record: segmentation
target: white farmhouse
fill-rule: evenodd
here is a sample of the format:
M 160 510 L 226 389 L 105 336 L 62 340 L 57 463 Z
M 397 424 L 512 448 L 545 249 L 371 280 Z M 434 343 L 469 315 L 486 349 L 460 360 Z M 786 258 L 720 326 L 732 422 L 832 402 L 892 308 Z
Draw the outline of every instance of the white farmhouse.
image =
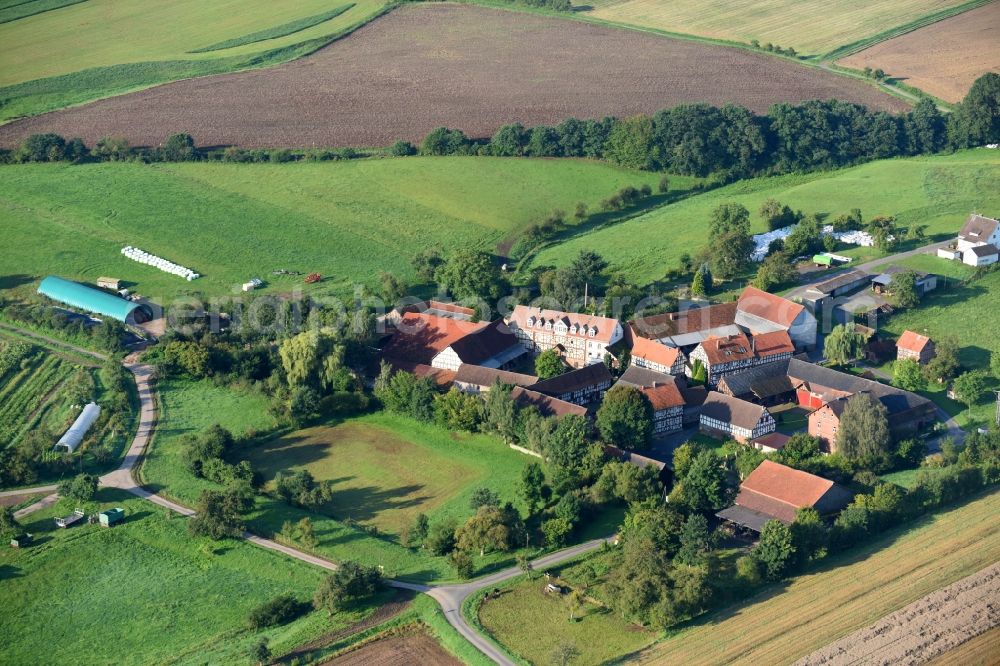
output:
M 616 319 L 517 305 L 506 323 L 527 351 L 536 354 L 549 349 L 557 349 L 572 367 L 579 368 L 602 361 L 608 348 L 623 338 L 623 330 L 620 322 Z

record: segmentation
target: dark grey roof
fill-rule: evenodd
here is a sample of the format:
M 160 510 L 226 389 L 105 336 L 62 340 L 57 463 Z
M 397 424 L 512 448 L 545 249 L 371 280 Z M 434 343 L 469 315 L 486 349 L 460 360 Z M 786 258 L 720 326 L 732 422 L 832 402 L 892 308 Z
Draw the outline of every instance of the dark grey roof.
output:
M 580 390 L 585 390 L 604 383 L 609 383 L 614 379 L 607 367 L 602 363 L 597 363 L 579 369 L 570 371 L 558 376 L 547 379 L 530 386 L 532 391 L 553 395 L 558 395 Z
M 991 244 L 985 244 L 983 245 L 977 246 L 970 248 L 970 251 L 974 253 L 978 257 L 983 257 L 992 256 L 998 254 L 998 248 Z
M 505 384 L 520 386 L 529 386 L 539 381 L 536 376 L 512 372 L 464 363 L 456 370 L 454 381 L 482 386 L 491 386 L 498 379 Z
M 755 393 L 754 389 L 755 385 L 760 385 L 763 380 L 779 378 L 783 379 L 781 386 L 788 386 L 787 391 L 792 388 L 787 381 L 788 360 L 782 360 L 753 367 L 746 370 L 725 375 L 719 382 L 724 382 L 726 386 L 733 395 L 740 396 Z M 761 398 L 770 396 L 757 396 Z M 769 395 L 776 395 L 776 392 Z M 777 391 L 780 393 L 785 391 Z
M 450 346 L 464 363 L 477 364 L 499 355 L 515 346 L 520 345 L 519 341 L 503 321 L 498 319 L 488 325 L 453 342 Z
M 751 430 L 757 426 L 766 411 L 762 406 L 717 392 L 713 392 L 708 394 L 701 411 L 702 416 Z
M 747 528 L 759 533 L 765 523 L 776 518 L 770 515 L 737 505 L 734 505 L 717 513 L 716 516 L 721 519 L 728 521 Z
M 828 294 L 844 286 L 869 279 L 871 275 L 860 269 L 853 269 L 812 286 L 812 289 L 821 293 Z
M 913 409 L 932 406 L 931 401 L 914 393 L 873 381 L 793 358 L 789 360 L 787 374 L 792 380 L 806 383 L 816 392 L 831 390 L 848 393 L 870 392 L 887 408 L 890 416 Z
M 633 365 L 630 365 L 618 380 L 619 383 L 634 386 L 640 388 L 648 388 L 669 383 L 673 383 L 674 379 L 671 375 L 666 374 Z

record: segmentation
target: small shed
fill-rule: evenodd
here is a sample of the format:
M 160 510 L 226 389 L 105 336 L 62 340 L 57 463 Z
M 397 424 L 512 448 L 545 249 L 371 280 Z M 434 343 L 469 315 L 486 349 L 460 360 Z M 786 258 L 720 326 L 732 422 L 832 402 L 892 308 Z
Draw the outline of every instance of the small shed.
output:
M 99 513 L 99 521 L 101 526 L 105 527 L 109 527 L 124 521 L 125 513 L 123 509 L 118 507 L 106 510 Z
M 121 280 L 109 277 L 99 277 L 96 282 L 97 286 L 103 288 L 118 291 L 121 287 Z
M 10 540 L 10 546 L 13 548 L 22 548 L 26 547 L 31 544 L 32 540 L 32 534 L 23 533 L 15 536 Z

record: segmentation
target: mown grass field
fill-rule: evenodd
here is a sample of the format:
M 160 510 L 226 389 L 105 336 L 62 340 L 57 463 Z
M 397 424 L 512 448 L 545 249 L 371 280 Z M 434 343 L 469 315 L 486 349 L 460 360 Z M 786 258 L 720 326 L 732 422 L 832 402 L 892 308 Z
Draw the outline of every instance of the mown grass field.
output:
M 1000 523 L 994 519 L 1000 509 L 1000 492 L 995 491 L 966 504 L 925 519 L 910 528 L 898 528 L 860 548 L 824 561 L 822 568 L 793 579 L 786 585 L 765 590 L 746 605 L 725 609 L 701 619 L 638 655 L 638 663 L 728 664 L 733 663 L 789 663 L 936 590 L 996 562 L 1000 555 Z
M 906 24 L 932 13 L 963 4 L 962 0 L 897 0 L 875 3 L 858 0 L 843 0 L 834 7 L 819 0 L 766 0 L 751 2 L 724 0 L 707 5 L 699 0 L 681 0 L 667 3 L 656 0 L 596 0 L 591 15 L 602 19 L 668 31 L 743 42 L 757 39 L 762 45 L 769 42 L 786 48 L 793 47 L 803 54 L 816 55 L 826 53 L 837 47 L 867 38 L 894 27 Z
M 273 278 L 275 269 L 322 273 L 326 279 L 315 287 L 323 293 L 353 294 L 353 284 L 375 285 L 379 271 L 390 271 L 408 280 L 414 276 L 409 262 L 416 252 L 439 244 L 447 253 L 461 246 L 494 250 L 500 241 L 545 218 L 555 208 L 571 213 L 580 200 L 592 206 L 627 185 L 657 184 L 658 174 L 630 171 L 590 161 L 483 158 L 404 158 L 341 162 L 245 165 L 212 163 L 157 164 L 24 165 L 3 167 L 0 182 L 0 210 L 4 220 L 5 241 L 19 251 L 0 254 L 0 277 L 21 276 L 19 283 L 52 273 L 89 281 L 109 274 L 134 283 L 134 289 L 147 296 L 167 298 L 196 291 L 209 295 L 230 294 L 249 278 L 260 277 L 284 292 L 303 285 L 301 277 Z M 128 243 L 199 271 L 204 277 L 192 283 L 122 257 L 119 249 Z M 680 188 L 691 180 L 677 178 Z
M 570 621 L 565 597 L 545 592 L 546 578 L 536 577 L 532 580 L 523 579 L 504 589 L 500 597 L 481 601 L 476 611 L 479 621 L 492 638 L 522 659 L 534 664 L 554 663 L 552 656 L 555 649 L 562 644 L 572 644 L 581 654 L 572 663 L 587 666 L 611 662 L 624 655 L 632 653 L 652 643 L 660 634 L 633 624 L 623 619 L 611 609 L 589 600 L 576 612 L 574 621 Z
M 637 284 L 646 284 L 661 279 L 667 270 L 676 266 L 682 252 L 695 253 L 706 244 L 705 234 L 712 210 L 722 203 L 737 202 L 750 209 L 753 232 L 760 233 L 766 229 L 757 213 L 762 202 L 771 197 L 807 213 L 822 213 L 831 218 L 859 207 L 867 220 L 877 215 L 893 215 L 900 226 L 927 225 L 927 236 L 939 240 L 955 236 L 971 211 L 988 214 L 1000 207 L 1000 151 L 981 149 L 946 155 L 878 161 L 856 167 L 828 172 L 748 180 L 681 200 L 621 223 L 605 226 L 584 235 L 571 236 L 541 251 L 533 260 L 533 265 L 567 265 L 582 249 L 595 250 Z
M 1000 286 L 1000 272 L 995 271 L 966 285 L 931 293 L 915 308 L 894 315 L 880 328 L 897 336 L 908 329 L 938 339 L 944 336 L 954 336 L 960 344 L 959 358 L 964 370 L 985 369 L 988 373 L 991 353 L 1000 351 L 1000 322 L 996 307 Z M 948 399 L 945 385 L 932 385 L 926 395 L 950 413 L 963 427 L 987 425 L 996 418 L 996 402 L 993 392 L 985 392 L 979 402 L 970 412 L 964 404 Z M 1000 380 L 989 378 L 989 388 L 1000 388 Z
M 278 50 L 315 39 L 314 49 L 328 38 L 371 18 L 385 6 L 381 0 L 357 0 L 354 7 L 334 18 L 276 38 L 259 41 L 219 51 L 196 53 L 192 51 L 306 19 L 348 4 L 334 0 L 305 0 L 293 3 L 276 3 L 265 0 L 227 0 L 209 3 L 187 0 L 165 3 L 149 3 L 142 0 L 91 0 L 0 24 L 0 97 L 6 101 L 0 108 L 0 118 L 5 119 L 43 111 L 180 78 L 221 72 L 286 60 L 299 54 L 294 48 L 284 52 Z M 266 54 L 255 62 L 254 56 Z
M 334 481 L 334 497 L 322 510 L 335 518 L 349 518 L 365 525 L 373 525 L 382 533 L 399 535 L 419 513 L 426 513 L 432 521 L 453 518 L 460 521 L 470 515 L 469 501 L 474 488 L 486 487 L 497 492 L 503 502 L 521 503 L 514 490 L 529 459 L 487 436 L 453 433 L 407 419 L 380 413 L 330 425 L 314 426 L 276 438 L 253 444 L 248 457 L 254 468 L 270 481 L 279 470 L 308 469 L 316 479 Z
M 55 528 L 51 518 L 73 509 L 65 501 L 25 518 L 25 529 L 36 536 L 36 544 L 23 550 L 0 548 L 0 603 L 6 611 L 0 615 L 0 647 L 6 664 L 65 663 L 172 664 L 247 663 L 251 644 L 265 636 L 277 656 L 323 633 L 348 626 L 372 611 L 364 608 L 328 617 L 327 612 L 313 612 L 289 624 L 257 632 L 246 628 L 248 610 L 278 595 L 290 593 L 305 601 L 310 599 L 322 576 L 322 570 L 239 541 L 216 542 L 187 535 L 187 519 L 175 516 L 168 520 L 160 508 L 116 490 L 101 490 L 91 509 L 121 506 L 126 510 L 126 522 L 111 529 L 79 524 L 63 531 Z
M 284 522 L 311 518 L 318 542 L 313 551 L 336 562 L 349 559 L 384 567 L 386 575 L 420 581 L 454 580 L 455 574 L 446 559 L 400 545 L 397 531 L 417 513 L 425 510 L 433 523 L 451 518 L 463 520 L 473 513 L 467 504 L 472 490 L 480 485 L 495 488 L 504 500 L 517 501 L 513 486 L 528 458 L 514 452 L 500 442 L 484 436 L 451 436 L 446 431 L 400 417 L 379 414 L 351 420 L 340 452 L 334 446 L 331 458 L 319 458 L 320 448 L 306 443 L 290 456 L 249 449 L 247 453 L 266 475 L 306 462 L 318 478 L 333 478 L 337 492 L 328 513 L 307 511 L 267 497 L 259 497 L 247 523 L 254 532 L 283 540 L 280 534 Z M 165 380 L 158 385 L 162 411 L 156 437 L 142 469 L 142 480 L 151 490 L 193 506 L 202 490 L 219 488 L 214 483 L 195 477 L 186 470 L 181 459 L 181 437 L 218 423 L 238 435 L 266 432 L 274 427 L 263 396 L 219 387 L 207 381 L 197 382 Z M 607 510 L 577 536 L 582 540 L 605 535 L 614 530 L 622 518 L 620 510 Z M 480 572 L 514 562 L 512 553 L 490 553 L 474 561 Z M 398 461 L 365 449 L 369 442 L 404 453 L 413 470 Z M 349 517 L 380 530 L 375 536 L 361 526 L 342 522 Z M 463 475 L 456 482 L 429 462 L 445 465 L 450 472 Z M 271 446 L 269 440 L 252 440 L 247 446 Z M 293 539 L 290 544 L 307 551 L 311 549 Z

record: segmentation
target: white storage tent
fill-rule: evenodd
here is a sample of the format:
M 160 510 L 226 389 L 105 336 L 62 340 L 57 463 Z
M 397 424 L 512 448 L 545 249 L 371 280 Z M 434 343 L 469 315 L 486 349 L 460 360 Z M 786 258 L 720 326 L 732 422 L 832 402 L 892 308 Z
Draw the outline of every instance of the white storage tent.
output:
M 86 405 L 70 427 L 57 443 L 54 448 L 57 450 L 62 449 L 69 453 L 73 453 L 82 441 L 86 433 L 100 415 L 100 406 L 93 402 Z

